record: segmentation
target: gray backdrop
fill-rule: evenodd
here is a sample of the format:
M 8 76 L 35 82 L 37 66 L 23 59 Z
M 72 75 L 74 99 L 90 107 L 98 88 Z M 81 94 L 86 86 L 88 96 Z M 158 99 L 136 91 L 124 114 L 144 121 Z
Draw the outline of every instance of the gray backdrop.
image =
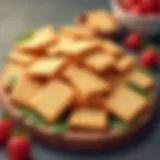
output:
M 45 24 L 52 24 L 57 27 L 65 24 L 69 24 L 73 22 L 74 17 L 83 11 L 91 8 L 95 8 L 102 7 L 109 8 L 109 0 L 0 0 L 0 61 L 1 68 L 4 63 L 2 57 L 6 54 L 11 50 L 12 45 L 17 36 L 20 35 L 28 30 L 41 26 Z M 158 99 L 156 104 L 157 110 L 151 124 L 146 129 L 140 136 L 135 139 L 133 143 L 125 147 L 115 151 L 109 152 L 97 153 L 91 154 L 73 153 L 65 151 L 55 149 L 55 150 L 44 146 L 38 143 L 37 142 L 33 143 L 33 159 L 38 160 L 91 160 L 89 159 L 96 160 L 150 160 L 159 159 L 160 153 L 160 120 L 159 113 L 160 111 Z M 0 160 L 6 160 L 5 151 L 3 147 L 0 150 Z M 159 75 L 157 71 L 155 75 L 159 80 Z M 159 89 L 159 83 L 158 86 Z

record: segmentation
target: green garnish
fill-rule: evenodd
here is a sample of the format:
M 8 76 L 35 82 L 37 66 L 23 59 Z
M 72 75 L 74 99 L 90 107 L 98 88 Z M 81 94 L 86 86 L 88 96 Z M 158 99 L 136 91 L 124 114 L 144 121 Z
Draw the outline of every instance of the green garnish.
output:
M 28 118 L 32 121 L 32 125 L 35 126 L 40 126 L 45 124 L 44 120 L 35 112 L 28 109 L 22 108 L 21 111 L 22 115 Z
M 127 84 L 128 88 L 132 89 L 132 90 L 141 95 L 147 98 L 148 99 L 150 99 L 151 98 L 149 92 L 146 90 L 142 88 L 135 84 L 136 83 L 130 82 L 128 80 Z
M 9 83 L 11 86 L 15 86 L 17 82 L 17 76 L 15 75 L 9 78 Z
M 146 74 L 148 74 L 152 76 L 153 74 L 154 76 L 154 72 L 153 69 L 149 68 L 142 68 L 140 71 Z
M 124 129 L 128 127 L 128 124 L 124 122 L 123 121 L 116 118 L 110 118 L 109 122 L 110 128 L 116 130 L 120 130 Z
M 22 109 L 21 107 L 21 112 L 23 116 L 24 116 L 30 120 L 32 121 L 32 125 L 36 127 L 43 126 L 47 126 L 55 133 L 63 133 L 68 130 L 68 126 L 66 120 L 63 120 L 55 124 L 50 124 L 44 121 L 42 117 L 41 119 L 41 116 L 40 116 L 35 112 L 29 109 L 26 109 L 24 106 Z
M 29 40 L 33 37 L 34 33 L 33 31 L 30 31 L 26 33 L 27 34 L 21 35 L 21 36 L 17 38 L 17 42 L 19 43 L 23 43 Z
M 142 48 L 146 49 L 147 48 L 158 48 L 154 45 L 156 44 L 152 44 L 154 43 L 148 41 L 144 41 L 142 44 Z
M 51 127 L 54 132 L 57 133 L 63 133 L 67 131 L 68 130 L 68 126 L 67 121 L 64 120 L 56 124 L 52 125 L 52 127 Z

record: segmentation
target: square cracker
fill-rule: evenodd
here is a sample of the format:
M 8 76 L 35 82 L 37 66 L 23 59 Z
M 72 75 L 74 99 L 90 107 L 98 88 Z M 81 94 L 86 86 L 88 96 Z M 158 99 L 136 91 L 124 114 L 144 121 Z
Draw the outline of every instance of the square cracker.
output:
M 56 45 L 54 44 L 49 47 L 48 47 L 47 51 L 47 55 L 50 56 L 56 56 L 61 53 L 61 50 L 64 46 L 71 45 L 69 44 L 73 42 L 73 39 L 69 37 L 61 36 L 60 36 L 58 41 Z
M 122 86 L 118 88 L 117 89 L 108 99 L 106 99 L 105 105 L 108 111 L 110 112 L 119 118 L 129 123 L 130 122 L 131 122 L 140 114 L 147 108 L 148 103 L 146 99 L 125 86 Z
M 74 39 L 91 39 L 93 38 L 93 34 L 92 31 L 82 27 L 78 26 L 63 26 L 65 27 L 61 28 L 60 34 L 64 36 L 68 36 Z
M 1 80 L 1 84 L 7 87 L 11 87 L 13 85 L 11 84 L 10 83 L 10 82 L 12 78 L 16 78 L 17 83 L 24 73 L 26 69 L 25 67 L 20 66 L 20 65 L 9 62 L 4 68 L 4 71 L 2 73 Z
M 11 62 L 26 66 L 30 65 L 35 59 L 36 58 L 32 56 L 32 55 L 19 52 L 16 52 L 12 53 L 12 54 L 8 56 L 9 61 L 11 61 Z
M 32 96 L 33 96 L 41 89 L 43 85 L 35 80 L 34 80 L 31 78 L 25 75 L 23 75 L 23 76 L 19 81 L 13 90 L 12 95 L 11 97 L 13 101 L 21 105 L 24 105 L 26 107 L 31 107 L 31 102 L 30 104 L 31 100 Z
M 101 41 L 101 44 L 102 50 L 108 54 L 117 58 L 121 57 L 125 54 L 125 50 L 120 46 L 114 42 L 109 40 L 105 41 Z
M 123 57 L 117 62 L 117 66 L 116 67 L 118 71 L 123 72 L 127 71 L 132 68 L 136 65 L 136 58 L 133 56 L 127 56 Z
M 109 12 L 105 10 L 101 9 L 99 10 L 97 10 L 88 12 L 87 17 L 86 23 L 87 27 L 92 29 L 95 30 L 100 30 L 101 32 L 108 33 L 112 33 L 117 31 L 119 26 L 116 18 Z
M 96 108 L 82 107 L 78 107 L 78 108 L 74 110 L 69 120 L 69 126 L 72 128 L 88 129 L 101 130 L 105 130 L 107 128 L 108 124 L 107 120 L 106 111 L 102 110 L 104 109 Z
M 43 58 L 35 62 L 32 66 L 28 68 L 28 73 L 34 76 L 42 77 L 46 77 L 53 76 L 59 73 L 64 66 L 65 66 L 66 62 L 66 58 L 62 57 L 56 57 L 52 58 Z
M 32 108 L 40 114 L 46 121 L 51 122 L 56 122 L 68 108 L 69 105 L 71 104 L 74 97 L 74 93 L 72 90 L 72 88 L 67 85 L 63 82 L 59 80 L 55 80 L 50 82 L 32 98 Z
M 32 54 L 33 52 L 36 53 L 41 53 L 39 52 L 34 52 L 38 50 L 38 51 L 46 49 L 47 47 L 56 42 L 56 34 L 54 28 L 50 25 L 48 25 L 35 31 L 33 35 L 30 39 L 25 42 L 18 44 L 18 49 L 20 49 L 20 50 L 29 52 L 29 50 Z
M 86 69 L 80 68 L 75 66 L 71 66 L 65 71 L 64 75 L 73 85 L 78 92 L 80 96 L 79 97 L 81 102 L 81 100 L 85 100 L 94 95 L 96 95 L 104 93 L 109 92 L 111 88 L 110 84 L 106 81 L 97 76 L 93 73 Z
M 95 41 L 90 41 L 83 40 L 79 41 L 69 41 L 66 43 L 60 43 L 51 50 L 48 51 L 48 55 L 55 55 L 60 54 L 73 57 L 79 57 L 79 56 L 87 54 L 89 52 L 93 51 L 99 47 L 99 43 L 98 43 Z
M 87 66 L 95 71 L 100 72 L 102 72 L 109 69 L 110 68 L 115 65 L 115 59 L 111 56 L 104 54 L 106 53 L 99 52 L 95 52 L 97 53 L 94 53 L 86 57 L 85 56 L 84 62 L 86 65 Z
M 154 87 L 155 83 L 155 80 L 153 79 L 154 78 L 140 71 L 136 70 L 132 72 L 129 76 L 127 80 L 130 82 L 134 83 L 135 84 L 144 89 L 149 89 L 153 87 Z

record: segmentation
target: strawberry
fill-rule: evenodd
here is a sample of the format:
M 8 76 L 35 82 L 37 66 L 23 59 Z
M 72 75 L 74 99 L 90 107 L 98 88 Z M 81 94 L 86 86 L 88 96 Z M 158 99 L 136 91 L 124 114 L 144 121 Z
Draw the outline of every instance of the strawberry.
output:
M 141 36 L 137 33 L 132 33 L 126 37 L 124 41 L 124 42 L 128 47 L 132 49 L 136 49 L 140 48 L 142 41 Z
M 123 0 L 121 3 L 122 8 L 125 10 L 129 10 L 133 7 L 132 6 L 136 4 L 138 2 L 135 0 Z
M 23 136 L 18 135 L 16 136 L 10 137 L 12 138 L 8 141 L 7 148 L 7 152 L 9 160 L 27 160 L 25 159 L 29 158 L 31 150 L 31 143 L 29 139 Z
M 147 12 L 148 13 L 150 13 L 155 10 L 155 8 L 157 4 L 156 0 L 141 0 L 141 6 L 143 6 Z
M 159 16 L 160 14 L 160 9 L 158 9 L 156 15 Z
M 5 143 L 9 137 L 11 133 L 13 128 L 13 124 L 12 121 L 4 118 L 5 119 L 1 119 L 0 122 L 0 144 Z
M 135 15 L 141 15 L 145 13 L 146 13 L 146 11 L 144 7 L 139 5 L 136 5 L 132 7 L 129 12 Z
M 151 48 L 150 48 L 146 49 L 146 50 L 142 52 L 141 57 L 140 55 L 141 64 L 146 67 L 152 67 L 156 65 L 158 60 L 158 53 L 155 49 Z

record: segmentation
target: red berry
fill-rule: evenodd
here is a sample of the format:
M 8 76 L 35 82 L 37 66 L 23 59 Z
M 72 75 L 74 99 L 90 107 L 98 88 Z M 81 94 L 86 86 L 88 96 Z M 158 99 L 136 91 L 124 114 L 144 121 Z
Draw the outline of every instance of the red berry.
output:
M 148 49 L 143 52 L 142 53 L 140 57 L 142 65 L 146 67 L 150 67 L 155 66 L 158 60 L 158 54 L 156 50 L 152 48 L 150 48 Z
M 25 160 L 29 157 L 31 150 L 31 144 L 29 140 L 29 139 L 26 138 L 21 136 L 15 136 L 11 138 L 8 142 L 7 146 L 7 150 L 8 158 L 12 160 L 12 159 L 15 160 Z
M 136 49 L 140 48 L 141 44 L 141 40 L 142 42 L 141 37 L 138 33 L 131 33 L 131 34 L 127 36 L 125 40 L 125 44 L 130 48 L 132 49 Z
M 137 1 L 135 0 L 123 0 L 121 4 L 122 8 L 126 10 L 130 10 L 131 9 L 133 5 L 135 5 Z
M 158 16 L 160 12 L 157 10 L 153 11 L 148 15 L 154 16 Z
M 140 15 L 146 12 L 145 8 L 142 7 L 144 6 L 136 5 L 135 6 L 134 5 L 130 11 L 130 13 L 131 13 L 135 15 Z
M 5 119 L 1 119 L 0 122 L 0 143 L 2 143 L 6 142 L 6 141 L 9 137 L 12 131 L 13 127 L 13 123 L 9 120 Z
M 158 9 L 157 12 L 156 16 L 157 14 L 157 16 L 160 15 L 160 9 Z
M 147 11 L 145 12 L 149 13 L 155 10 L 155 8 L 157 4 L 156 5 L 156 0 L 141 0 L 141 6 L 143 6 L 143 8 Z

